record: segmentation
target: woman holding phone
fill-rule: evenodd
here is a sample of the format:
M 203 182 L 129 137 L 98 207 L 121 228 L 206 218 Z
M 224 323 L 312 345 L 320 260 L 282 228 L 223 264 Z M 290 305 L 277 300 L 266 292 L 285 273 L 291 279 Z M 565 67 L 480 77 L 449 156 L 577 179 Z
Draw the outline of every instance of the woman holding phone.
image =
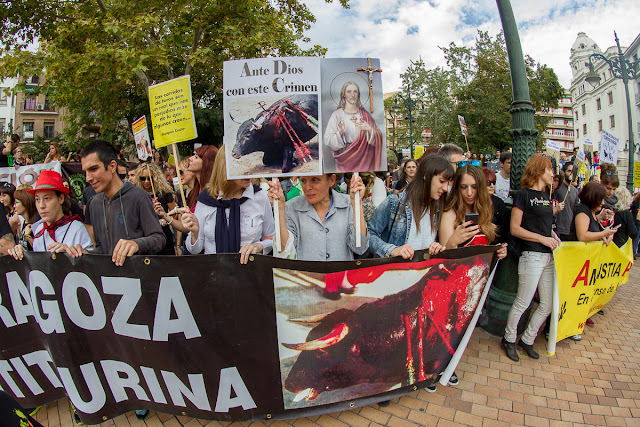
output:
M 486 245 L 492 243 L 497 239 L 496 226 L 492 221 L 493 215 L 493 207 L 490 195 L 488 191 L 485 177 L 480 167 L 467 164 L 457 168 L 453 178 L 452 190 L 448 196 L 439 229 L 439 242 L 447 248 L 453 248 L 477 245 Z M 502 259 L 506 256 L 506 246 L 502 246 L 498 251 L 497 256 Z
M 607 194 L 607 190 L 605 186 L 594 182 L 590 182 L 585 185 L 579 194 L 580 204 L 576 209 L 576 213 L 570 227 L 570 241 L 579 241 L 583 242 L 602 241 L 607 245 L 611 243 L 613 237 L 619 226 L 613 227 L 602 227 L 596 216 L 597 213 L 602 210 L 605 204 L 604 200 Z

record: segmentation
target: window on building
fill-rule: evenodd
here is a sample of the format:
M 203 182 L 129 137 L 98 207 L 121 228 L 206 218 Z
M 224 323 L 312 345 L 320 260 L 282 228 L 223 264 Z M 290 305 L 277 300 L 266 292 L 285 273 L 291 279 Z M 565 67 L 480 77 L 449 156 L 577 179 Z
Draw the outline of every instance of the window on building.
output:
M 586 116 L 586 105 L 584 104 L 582 104 L 581 108 L 583 117 L 585 114 Z
M 602 120 L 598 120 L 598 132 L 602 132 Z
M 615 128 L 615 117 L 616 116 L 613 115 L 609 116 L 610 122 L 610 126 L 611 128 Z
M 580 136 L 579 129 L 576 129 L 576 138 L 580 138 Z
M 583 136 L 586 136 L 587 134 L 587 124 L 585 124 L 587 123 L 583 124 Z
M 53 138 L 54 136 L 54 122 L 44 122 L 44 130 L 43 134 L 44 138 Z
M 578 111 L 576 111 L 575 114 L 576 121 L 577 120 L 579 119 Z
M 52 110 L 53 108 L 53 104 L 50 95 L 46 95 L 45 98 L 44 106 L 44 110 Z
M 28 96 L 25 98 L 24 105 L 24 110 L 35 110 L 36 108 L 36 98 L 33 96 Z
M 33 131 L 34 129 L 34 123 L 32 122 L 24 122 L 23 125 L 23 138 L 26 139 L 33 139 L 34 137 Z
M 601 99 L 599 98 L 597 99 L 596 100 L 596 107 L 598 111 L 601 110 Z
M 6 119 L 2 118 L 0 118 L 0 132 L 5 133 L 3 132 L 7 131 L 6 126 Z
M 569 137 L 573 137 L 574 135 L 574 134 L 573 130 L 569 130 L 568 132 L 567 130 L 567 136 Z
M 607 94 L 609 103 L 609 105 L 612 105 L 613 103 L 613 94 L 612 92 L 608 92 Z
M 7 96 L 4 91 L 5 89 L 4 87 L 0 87 L 0 106 L 7 106 Z

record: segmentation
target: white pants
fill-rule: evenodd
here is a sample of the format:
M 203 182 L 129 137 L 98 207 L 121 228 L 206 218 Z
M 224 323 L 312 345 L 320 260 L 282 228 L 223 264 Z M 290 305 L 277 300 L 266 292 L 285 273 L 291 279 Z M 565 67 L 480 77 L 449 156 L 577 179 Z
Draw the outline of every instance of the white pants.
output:
M 505 340 L 511 343 L 515 343 L 517 338 L 517 327 L 521 317 L 530 304 L 537 288 L 540 300 L 539 306 L 533 314 L 526 330 L 521 339 L 526 345 L 532 345 L 542 324 L 552 311 L 552 293 L 555 271 L 553 253 L 546 253 L 526 251 L 521 254 L 518 267 L 519 279 L 518 293 L 509 314 L 505 331 Z

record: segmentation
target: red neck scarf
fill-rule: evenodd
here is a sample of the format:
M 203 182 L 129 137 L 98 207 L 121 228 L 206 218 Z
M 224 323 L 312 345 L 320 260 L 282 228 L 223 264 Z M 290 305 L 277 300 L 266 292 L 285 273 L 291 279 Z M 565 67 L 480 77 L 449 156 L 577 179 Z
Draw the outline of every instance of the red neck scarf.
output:
M 43 227 L 34 237 L 34 239 L 41 237 L 46 230 L 54 242 L 57 242 L 55 235 L 55 231 L 60 227 L 70 223 L 76 220 L 81 222 L 81 218 L 77 215 L 72 216 L 64 216 L 50 225 L 43 221 Z

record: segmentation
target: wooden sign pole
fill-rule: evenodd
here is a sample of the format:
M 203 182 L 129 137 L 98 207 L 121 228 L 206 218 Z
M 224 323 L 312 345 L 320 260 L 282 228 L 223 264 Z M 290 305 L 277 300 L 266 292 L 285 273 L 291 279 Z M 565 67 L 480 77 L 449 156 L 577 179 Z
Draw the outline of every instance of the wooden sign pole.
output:
M 277 248 L 278 252 L 281 252 L 283 249 L 281 245 L 280 225 L 279 208 L 279 201 L 275 200 L 273 204 L 274 213 L 275 229 L 275 236 L 274 247 Z M 279 183 L 278 177 L 273 177 L 271 182 Z
M 186 199 L 183 186 L 181 181 L 180 168 L 179 164 L 180 162 L 176 146 L 177 144 L 173 143 L 175 144 L 171 144 L 173 148 L 174 159 L 176 170 L 178 177 L 179 188 L 181 193 L 181 197 L 183 205 L 183 207 L 188 207 L 186 201 Z
M 147 168 L 151 185 L 154 198 L 155 199 L 157 199 L 156 193 L 154 187 L 152 174 L 149 165 L 149 163 L 146 163 Z

